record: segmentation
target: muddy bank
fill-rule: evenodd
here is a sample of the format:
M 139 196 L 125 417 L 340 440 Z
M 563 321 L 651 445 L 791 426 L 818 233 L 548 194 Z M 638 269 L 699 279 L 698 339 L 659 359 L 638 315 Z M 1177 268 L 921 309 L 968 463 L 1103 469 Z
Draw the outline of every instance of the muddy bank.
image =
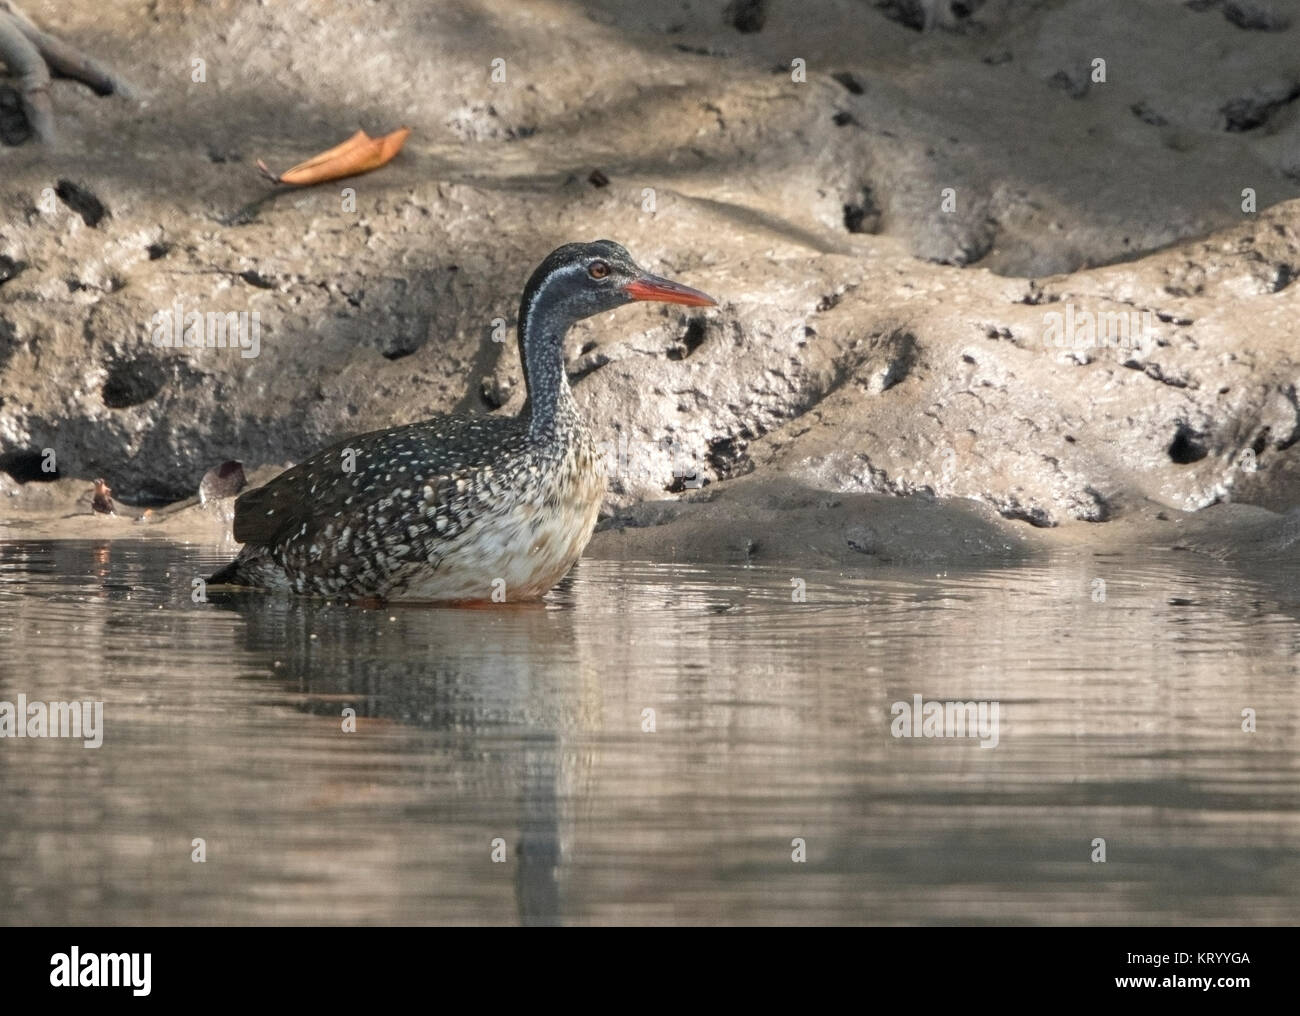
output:
M 749 478 L 726 483 L 682 500 L 641 503 L 604 520 L 588 553 L 594 557 L 707 563 L 794 564 L 831 568 L 860 568 L 878 564 L 995 564 L 1029 560 L 1055 551 L 1079 548 L 1122 555 L 1169 548 L 1226 559 L 1287 557 L 1300 563 L 1300 508 L 1284 515 L 1248 505 L 1221 505 L 1195 513 L 1178 512 L 1147 503 L 1105 527 L 1076 523 L 1048 530 L 1005 519 L 988 506 L 972 500 L 937 499 L 922 495 L 900 498 L 876 494 L 832 494 L 792 482 Z
M 1146 501 L 1120 519 L 1101 525 L 1075 522 L 1047 529 L 1004 518 L 989 506 L 976 500 L 827 492 L 787 479 L 749 476 L 688 492 L 677 498 L 632 504 L 602 519 L 585 556 L 595 559 L 703 564 L 778 565 L 848 571 L 867 571 L 877 566 L 980 568 L 1033 562 L 1057 552 L 1074 551 L 1131 562 L 1152 551 L 1176 550 L 1250 567 L 1252 561 L 1293 561 L 1300 568 L 1300 508 L 1281 514 L 1255 506 L 1223 503 L 1197 512 L 1180 512 Z M 93 489 L 78 481 L 64 480 L 22 488 L 0 477 L 0 497 L 10 498 L 9 510 L 0 515 L 0 540 L 164 540 L 198 544 L 232 556 L 238 548 L 231 535 L 233 497 L 200 502 L 197 498 L 152 510 L 117 504 L 113 515 L 92 510 Z M 258 486 L 278 471 L 270 466 L 251 475 L 250 483 Z
M 575 395 L 613 456 L 606 525 L 592 552 L 707 558 L 713 545 L 838 561 L 1016 554 L 1047 539 L 1121 540 L 1120 533 L 1231 500 L 1283 513 L 1300 503 L 1300 36 L 1281 5 L 1135 2 L 1109 24 L 1084 0 L 939 4 L 928 32 L 920 3 L 678 3 L 660 13 L 629 2 L 362 6 L 345 3 L 264 7 L 235 2 L 83 5 L 47 0 L 27 12 L 125 74 L 135 96 L 100 98 L 70 81 L 53 86 L 60 146 L 0 143 L 0 519 L 41 520 L 44 479 L 107 480 L 122 501 L 156 505 L 193 495 L 205 470 L 230 458 L 261 468 L 298 460 L 336 438 L 445 411 L 516 412 L 524 395 L 512 332 L 521 283 L 547 250 L 570 239 L 617 238 L 646 265 L 719 296 L 716 312 L 632 308 L 581 324 L 568 344 Z M 286 167 L 363 127 L 375 134 L 402 124 L 414 128 L 403 154 L 379 173 L 305 191 L 268 191 L 252 161 Z M 158 314 L 256 314 L 257 349 L 157 347 Z

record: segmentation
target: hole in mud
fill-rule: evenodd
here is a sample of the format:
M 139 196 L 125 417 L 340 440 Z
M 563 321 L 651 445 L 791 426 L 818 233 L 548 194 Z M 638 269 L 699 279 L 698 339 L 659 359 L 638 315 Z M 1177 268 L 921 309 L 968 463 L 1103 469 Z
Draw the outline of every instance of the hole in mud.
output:
M 1178 428 L 1168 449 L 1170 460 L 1177 464 L 1192 464 L 1205 458 L 1208 453 L 1201 436 L 1186 424 L 1182 424 Z
M 149 260 L 158 260 L 167 256 L 170 252 L 172 248 L 169 243 L 161 242 L 148 245 L 146 250 Z
M 671 482 L 663 488 L 667 493 L 678 494 L 701 489 L 713 482 L 706 478 L 701 478 L 698 473 L 687 476 L 674 476 Z
M 108 210 L 100 200 L 90 191 L 66 179 L 58 179 L 55 190 L 56 196 L 73 211 L 77 213 L 89 227 L 96 228 L 102 219 L 108 215 Z
M 721 481 L 752 471 L 753 465 L 746 453 L 749 438 L 753 436 L 748 430 L 743 430 L 740 434 L 713 438 L 708 441 L 707 461 Z
M 423 343 L 418 341 L 413 343 L 399 341 L 393 343 L 380 350 L 382 356 L 386 359 L 392 361 L 399 360 L 415 353 Z
M 480 397 L 487 408 L 495 410 L 504 405 L 509 399 L 512 387 L 507 380 L 494 375 L 482 378 L 480 385 Z M 355 416 L 357 412 L 354 406 L 349 406 L 349 415 Z
M 253 269 L 249 269 L 239 273 L 239 278 L 249 284 L 257 288 L 266 289 L 273 289 L 276 285 L 274 281 L 262 275 Z
M 864 185 L 861 190 L 861 196 L 858 202 L 845 203 L 843 207 L 845 228 L 849 233 L 866 234 L 877 234 L 881 228 L 882 212 L 875 200 L 871 186 Z
M 1061 298 L 1059 294 L 1049 293 L 1042 290 L 1036 281 L 1030 280 L 1029 289 L 1023 298 L 1017 302 L 1033 306 L 1060 302 Z
M 945 28 L 964 33 L 971 27 L 970 19 L 985 0 L 876 0 L 875 5 L 885 17 L 916 31 L 921 31 L 941 25 Z
M 142 404 L 157 395 L 165 382 L 164 372 L 158 362 L 148 359 L 140 359 L 135 361 L 115 363 L 110 367 L 101 391 L 101 395 L 104 405 L 111 409 L 127 408 Z
M 17 89 L 0 83 L 0 142 L 9 146 L 21 145 L 29 140 L 33 133 L 23 109 L 21 96 Z
M 882 393 L 896 386 L 910 375 L 916 363 L 918 355 L 918 345 L 915 336 L 909 332 L 896 332 L 889 338 L 890 358 L 884 366 L 873 378 L 868 387 L 876 394 Z
M 1073 72 L 1062 69 L 1054 73 L 1046 82 L 1049 86 L 1064 92 L 1073 99 L 1082 99 L 1087 95 L 1091 80 L 1081 71 Z
M 39 482 L 50 482 L 60 478 L 57 468 L 52 472 L 43 471 L 42 466 L 47 459 L 41 450 L 27 449 L 0 454 L 0 471 L 7 473 L 18 483 Z
M 571 370 L 566 372 L 571 384 L 575 385 L 580 381 L 611 362 L 610 358 L 604 354 L 595 351 L 595 343 L 591 343 L 592 351 L 584 350 L 580 357 L 580 362 Z
M 923 0 L 876 0 L 876 6 L 886 18 L 918 32 L 925 29 L 927 21 L 927 7 L 932 5 L 933 1 L 929 5 Z
M 1266 5 L 1238 0 L 1228 0 L 1223 11 L 1225 19 L 1235 26 L 1244 30 L 1271 32 L 1285 31 L 1291 24 L 1290 18 Z
M 1300 98 L 1300 83 L 1293 83 L 1283 92 L 1270 95 L 1260 94 L 1231 100 L 1219 109 L 1224 118 L 1224 130 L 1231 133 L 1251 131 L 1265 125 L 1280 109 Z
M 832 73 L 832 78 L 840 84 L 853 95 L 863 95 L 866 89 L 852 73 L 845 71 Z
M 672 347 L 667 354 L 670 360 L 678 361 L 686 359 L 704 342 L 706 329 L 704 320 L 700 318 L 693 318 L 688 323 L 686 330 L 677 346 Z
M 0 286 L 17 276 L 21 271 L 27 267 L 26 262 L 18 261 L 8 256 L 0 255 Z
M 727 22 L 738 31 L 744 34 L 750 34 L 760 32 L 764 27 L 766 20 L 766 0 L 733 0 L 727 6 L 724 16 Z

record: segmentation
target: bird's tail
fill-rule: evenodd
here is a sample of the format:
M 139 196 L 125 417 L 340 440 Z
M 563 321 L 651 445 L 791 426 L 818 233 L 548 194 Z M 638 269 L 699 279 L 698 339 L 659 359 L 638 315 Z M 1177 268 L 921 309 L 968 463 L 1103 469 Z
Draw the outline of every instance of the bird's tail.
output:
M 254 584 L 244 570 L 242 556 L 237 558 L 210 576 L 206 581 L 206 585 L 247 586 Z

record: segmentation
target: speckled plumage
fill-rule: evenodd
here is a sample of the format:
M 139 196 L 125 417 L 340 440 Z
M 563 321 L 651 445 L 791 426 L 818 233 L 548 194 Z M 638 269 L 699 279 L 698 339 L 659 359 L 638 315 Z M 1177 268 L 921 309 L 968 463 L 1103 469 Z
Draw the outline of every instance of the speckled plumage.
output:
M 567 433 L 534 439 L 524 418 L 448 416 L 350 438 L 318 453 L 237 502 L 234 537 L 248 545 L 240 555 L 247 584 L 328 596 L 466 600 L 490 600 L 496 590 L 508 600 L 537 598 L 568 571 L 590 538 L 605 485 L 596 447 L 578 419 Z M 355 454 L 354 472 L 343 471 Z
M 519 338 L 530 402 L 518 417 L 444 416 L 342 440 L 236 500 L 234 538 L 245 544 L 235 561 L 212 577 L 210 582 L 351 599 L 372 598 L 447 601 L 513 601 L 539 598 L 573 566 L 590 538 L 605 488 L 601 457 L 574 404 L 563 365 L 563 336 L 573 321 L 636 299 L 667 299 L 701 305 L 710 298 L 641 272 L 617 243 L 601 241 L 560 247 L 543 262 L 526 285 L 520 311 Z M 659 285 L 666 296 L 634 296 L 625 291 L 627 282 Z M 589 274 L 595 262 L 607 267 L 613 284 Z

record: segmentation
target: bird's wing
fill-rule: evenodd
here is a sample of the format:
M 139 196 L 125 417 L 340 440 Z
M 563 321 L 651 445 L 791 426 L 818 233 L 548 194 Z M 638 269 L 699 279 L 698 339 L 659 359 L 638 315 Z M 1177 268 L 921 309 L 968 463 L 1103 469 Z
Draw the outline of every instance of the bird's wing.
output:
M 271 547 L 280 542 L 280 537 L 301 526 L 313 508 L 298 497 L 299 479 L 310 475 L 309 468 L 322 453 L 318 455 L 281 474 L 264 486 L 243 493 L 236 500 L 233 527 L 234 538 L 240 543 Z
M 367 505 L 389 496 L 397 489 L 431 487 L 430 504 L 444 504 L 457 495 L 457 479 L 480 468 L 497 455 L 522 441 L 526 429 L 513 418 L 445 416 L 398 428 L 368 433 L 337 442 L 283 473 L 265 485 L 242 494 L 236 501 L 233 530 L 236 541 L 273 548 L 304 528 L 308 536 L 338 516 L 362 515 Z

